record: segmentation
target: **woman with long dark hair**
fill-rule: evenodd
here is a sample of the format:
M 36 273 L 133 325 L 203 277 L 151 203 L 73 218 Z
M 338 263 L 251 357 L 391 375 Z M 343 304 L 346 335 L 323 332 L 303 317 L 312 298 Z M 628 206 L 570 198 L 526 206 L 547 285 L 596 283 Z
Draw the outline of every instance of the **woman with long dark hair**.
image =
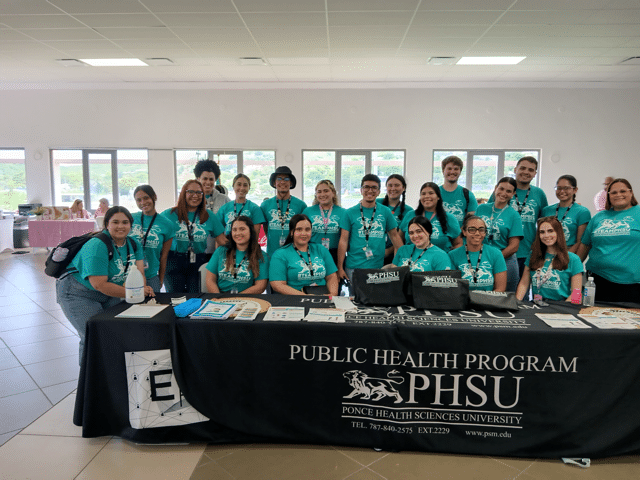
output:
M 583 235 L 577 254 L 584 261 L 588 253 L 589 259 L 585 267 L 593 275 L 596 286 L 596 301 L 625 302 L 637 302 L 640 294 L 640 209 L 629 180 L 619 178 L 612 181 L 607 188 L 607 198 L 604 211 L 598 212 L 590 221 Z
M 524 235 L 521 217 L 515 209 L 509 205 L 518 187 L 516 180 L 510 177 L 503 177 L 498 182 L 494 190 L 494 202 L 479 205 L 476 211 L 476 215 L 483 219 L 487 227 L 484 243 L 496 247 L 501 251 L 507 265 L 507 291 L 516 292 L 519 280 L 519 269 L 516 255 L 520 242 Z
M 266 290 L 268 279 L 268 265 L 258 242 L 258 237 L 251 219 L 246 216 L 239 216 L 232 221 L 230 232 L 226 235 L 227 243 L 216 250 L 207 265 L 206 280 L 207 290 L 211 293 L 227 293 L 260 294 Z
M 542 216 L 553 216 L 559 220 L 562 226 L 567 247 L 570 252 L 576 253 L 582 236 L 591 218 L 591 214 L 588 208 L 576 203 L 576 195 L 578 190 L 576 177 L 570 175 L 563 175 L 558 178 L 555 188 L 556 196 L 560 202 L 546 207 L 542 210 Z
M 400 226 L 400 230 L 404 232 L 405 243 L 409 244 L 410 240 L 408 233 L 408 223 L 415 216 L 423 216 L 429 220 L 432 225 L 433 233 L 431 236 L 431 242 L 446 252 L 452 249 L 456 248 L 462 244 L 461 230 L 458 222 L 453 215 L 445 211 L 439 186 L 433 182 L 425 182 L 420 189 L 420 201 L 414 212 L 407 215 Z
M 377 202 L 390 208 L 391 212 L 400 226 L 406 216 L 413 213 L 414 209 L 406 204 L 406 193 L 407 185 L 403 176 L 399 174 L 390 174 L 385 183 L 387 192 L 384 198 L 380 198 L 376 199 Z M 386 239 L 384 264 L 391 264 L 394 258 L 394 246 L 387 234 Z
M 159 292 L 163 284 L 168 257 L 175 231 L 176 226 L 164 216 L 158 214 L 155 207 L 157 196 L 153 188 L 149 185 L 140 185 L 134 189 L 134 198 L 140 211 L 132 214 L 133 222 L 130 235 L 141 243 L 144 255 L 144 271 L 147 283 L 154 291 Z
M 567 249 L 562 223 L 554 216 L 547 216 L 538 219 L 536 236 L 532 246 L 531 254 L 525 263 L 525 269 L 517 289 L 516 295 L 519 300 L 523 299 L 531 286 L 534 295 L 534 299 L 538 301 L 543 299 L 571 301 L 571 292 L 576 289 L 581 290 L 582 282 L 583 265 L 578 256 Z
M 196 293 L 201 291 L 199 269 L 210 257 L 205 253 L 208 235 L 214 236 L 219 244 L 223 244 L 227 241 L 223 234 L 224 229 L 215 215 L 209 213 L 205 205 L 204 191 L 200 182 L 196 180 L 188 180 L 182 187 L 176 206 L 161 213 L 173 224 L 176 231 L 168 258 L 164 283 L 167 293 Z
M 326 286 L 330 295 L 338 295 L 338 285 L 337 268 L 328 250 L 321 245 L 311 242 L 312 228 L 310 219 L 304 214 L 297 214 L 292 217 L 289 223 L 289 233 L 283 246 L 274 252 L 270 259 L 269 272 L 269 279 L 272 289 L 278 293 L 292 295 L 303 295 L 303 288 L 307 286 Z
M 422 216 L 418 216 L 411 219 L 408 224 L 408 233 L 412 243 L 411 245 L 403 245 L 397 252 L 393 260 L 393 264 L 397 266 L 410 266 L 410 271 L 425 272 L 439 270 L 446 270 L 451 268 L 451 263 L 447 253 L 438 247 L 432 244 L 430 240 L 433 229 L 430 221 Z

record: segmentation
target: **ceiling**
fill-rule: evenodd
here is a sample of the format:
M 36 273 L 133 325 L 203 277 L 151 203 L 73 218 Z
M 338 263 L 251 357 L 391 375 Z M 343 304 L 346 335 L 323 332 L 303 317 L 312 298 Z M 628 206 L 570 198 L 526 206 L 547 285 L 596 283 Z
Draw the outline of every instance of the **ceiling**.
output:
M 83 88 L 111 86 L 122 88 L 139 84 L 181 88 L 242 85 L 339 85 L 352 84 L 390 86 L 413 85 L 468 85 L 482 83 L 493 85 L 557 85 L 576 84 L 640 86 L 640 65 L 619 64 L 630 57 L 640 57 L 640 0 L 178 0 L 0 0 L 0 88 L 32 88 L 38 85 Z M 173 63 L 168 66 L 132 67 L 64 67 L 57 59 L 120 58 L 169 58 Z M 429 65 L 429 57 L 457 57 L 466 56 L 527 56 L 516 66 L 481 66 Z M 240 57 L 261 57 L 267 65 L 240 65 Z

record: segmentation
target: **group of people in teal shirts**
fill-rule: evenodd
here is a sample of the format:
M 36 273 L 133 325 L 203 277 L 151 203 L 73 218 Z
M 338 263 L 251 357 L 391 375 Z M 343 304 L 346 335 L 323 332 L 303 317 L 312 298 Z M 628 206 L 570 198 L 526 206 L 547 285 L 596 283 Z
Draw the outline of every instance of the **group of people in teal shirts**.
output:
M 402 175 L 392 174 L 386 180 L 387 195 L 378 199 L 382 184 L 378 176 L 369 173 L 361 179 L 361 201 L 347 210 L 339 205 L 336 188 L 329 179 L 317 183 L 312 206 L 290 194 L 297 181 L 289 167 L 278 167 L 269 180 L 276 194 L 259 206 L 246 198 L 252 183 L 244 173 L 233 178 L 234 201 L 215 187 L 221 171 L 215 162 L 208 160 L 197 162 L 193 179 L 183 184 L 176 206 L 159 213 L 156 208 L 157 195 L 150 185 L 137 186 L 133 194 L 140 211 L 130 214 L 125 207 L 112 207 L 105 213 L 105 232 L 114 244 L 114 254 L 110 256 L 103 240 L 96 238 L 86 243 L 56 286 L 59 304 L 83 340 L 85 322 L 94 314 L 124 298 L 124 283 L 129 268 L 139 268 L 145 278 L 145 292 L 150 296 L 164 285 L 167 292 L 200 292 L 202 265 L 206 270 L 206 285 L 209 292 L 262 293 L 268 286 L 274 293 L 303 294 L 307 291 L 337 295 L 340 281 L 351 281 L 355 269 L 408 265 L 412 271 L 460 270 L 472 289 L 516 292 L 517 298 L 525 298 L 531 288 L 533 295 L 552 300 L 568 299 L 574 289 L 582 287 L 583 261 L 597 284 L 596 301 L 634 301 L 640 294 L 640 209 L 629 181 L 619 178 L 608 184 L 606 209 L 592 217 L 589 210 L 576 202 L 577 180 L 571 175 L 562 175 L 554 185 L 558 202 L 550 206 L 543 190 L 531 184 L 537 173 L 538 161 L 530 155 L 520 158 L 515 168 L 515 177 L 500 178 L 488 203 L 479 204 L 472 192 L 457 184 L 463 168 L 463 161 L 453 155 L 442 160 L 443 186 L 430 182 L 421 185 L 419 203 L 414 209 L 405 202 L 407 185 Z M 257 239 L 262 225 L 268 238 L 266 252 L 261 249 Z

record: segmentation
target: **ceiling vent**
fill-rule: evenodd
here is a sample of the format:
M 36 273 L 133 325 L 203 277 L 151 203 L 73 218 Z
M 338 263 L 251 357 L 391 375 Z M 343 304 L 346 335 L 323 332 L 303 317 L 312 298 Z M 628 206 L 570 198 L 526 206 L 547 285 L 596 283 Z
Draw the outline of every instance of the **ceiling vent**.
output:
M 85 63 L 80 61 L 76 59 L 57 59 L 56 62 L 60 65 L 66 67 L 82 67 L 87 66 Z
M 166 58 L 165 58 L 146 58 L 145 61 L 148 65 L 153 66 L 171 66 L 176 64 L 170 59 Z

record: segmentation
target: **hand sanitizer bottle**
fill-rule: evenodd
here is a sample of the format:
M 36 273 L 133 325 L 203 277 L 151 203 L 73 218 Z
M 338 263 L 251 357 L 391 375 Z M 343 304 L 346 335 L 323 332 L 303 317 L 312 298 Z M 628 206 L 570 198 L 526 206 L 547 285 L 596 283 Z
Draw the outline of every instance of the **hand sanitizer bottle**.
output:
M 141 273 L 135 265 L 129 270 L 125 283 L 126 295 L 125 299 L 127 303 L 140 303 L 144 301 L 144 280 Z

